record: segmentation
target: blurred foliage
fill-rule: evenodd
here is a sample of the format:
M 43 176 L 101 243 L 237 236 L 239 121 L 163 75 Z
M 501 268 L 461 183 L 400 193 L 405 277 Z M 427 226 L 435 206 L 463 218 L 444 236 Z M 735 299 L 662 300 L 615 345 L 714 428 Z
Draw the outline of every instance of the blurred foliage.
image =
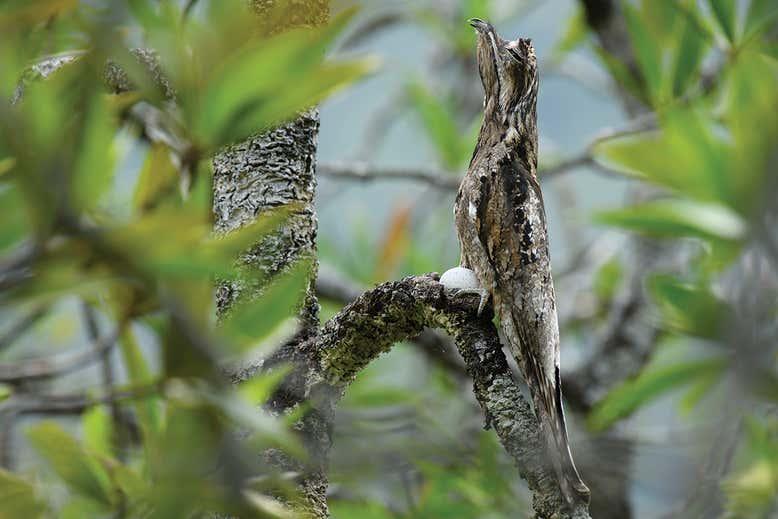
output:
M 187 12 L 175 1 L 88 2 L 40 0 L 3 2 L 0 9 L 0 199 L 4 215 L 0 222 L 0 304 L 7 316 L 32 308 L 80 299 L 99 314 L 100 341 L 117 342 L 124 378 L 109 391 L 81 383 L 86 406 L 76 431 L 51 420 L 27 426 L 25 433 L 39 461 L 18 474 L 0 471 L 0 517 L 189 517 L 208 511 L 251 517 L 278 517 L 278 508 L 264 493 L 292 490 L 274 481 L 254 484 L 250 490 L 233 483 L 262 472 L 257 456 L 243 454 L 272 446 L 299 458 L 303 454 L 287 418 L 273 418 L 257 411 L 286 371 L 278 370 L 234 388 L 220 374 L 218 364 L 257 351 L 278 328 L 291 329 L 310 276 L 311 262 L 303 261 L 270 280 L 239 264 L 238 255 L 276 230 L 293 207 L 263 214 L 258 221 L 224 237 L 212 234 L 210 157 L 222 146 L 278 124 L 358 78 L 373 66 L 368 60 L 334 61 L 324 55 L 354 13 L 346 10 L 323 27 L 291 29 L 278 34 L 271 20 L 285 18 L 284 9 L 303 9 L 298 3 L 279 2 L 261 19 L 242 1 L 199 1 Z M 262 296 L 234 307 L 216 328 L 213 288 L 217 279 L 261 286 Z M 3 385 L 4 398 L 11 406 L 25 397 L 25 385 Z M 239 444 L 233 436 L 237 427 L 247 439 Z M 153 48 L 151 62 L 137 48 Z M 126 77 L 112 78 L 118 64 Z M 130 88 L 129 92 L 111 93 L 110 87 Z M 129 153 L 146 159 L 127 162 Z M 119 408 L 119 420 L 109 409 Z
M 348 10 L 325 27 L 275 31 L 291 14 L 280 9 L 259 19 L 240 0 L 199 0 L 185 16 L 180 2 L 148 0 L 117 2 L 61 0 L 9 1 L 0 4 L 0 96 L 19 101 L 0 104 L 0 304 L 4 313 L 22 317 L 42 307 L 60 315 L 74 299 L 98 310 L 105 339 L 115 332 L 123 377 L 110 396 L 91 386 L 84 395 L 92 399 L 77 425 L 43 420 L 24 429 L 37 461 L 19 473 L 0 471 L 0 517 L 183 517 L 209 510 L 246 517 L 275 517 L 280 513 L 266 495 L 293 492 L 279 475 L 238 490 L 232 482 L 263 471 L 253 452 L 271 446 L 302 456 L 288 419 L 273 419 L 256 411 L 286 372 L 282 369 L 232 388 L 223 382 L 214 365 L 264 350 L 270 337 L 288 332 L 311 267 L 304 261 L 270 280 L 236 263 L 236 255 L 274 231 L 292 208 L 281 208 L 229 237 L 211 235 L 211 157 L 218 148 L 279 123 L 371 70 L 372 61 L 336 61 L 324 57 L 352 21 Z M 724 283 L 773 232 L 763 213 L 775 201 L 775 170 L 778 135 L 778 7 L 773 0 L 637 0 L 623 3 L 629 38 L 637 63 L 634 69 L 601 48 L 581 9 L 567 21 L 550 59 L 557 64 L 580 52 L 598 61 L 612 82 L 655 116 L 657 129 L 599 141 L 592 151 L 596 161 L 656 189 L 657 197 L 594 215 L 597 223 L 670 241 L 689 250 L 682 273 L 650 273 L 644 281 L 654 305 L 661 344 L 694 343 L 703 353 L 649 362 L 639 375 L 609 392 L 586 418 L 593 431 L 605 430 L 667 396 L 680 393 L 679 408 L 688 414 L 703 407 L 722 386 L 728 394 L 733 380 L 749 379 L 745 420 L 732 471 L 721 484 L 729 517 L 766 517 L 774 507 L 778 487 L 776 420 L 759 407 L 776 399 L 775 343 L 738 332 L 743 310 Z M 492 433 L 478 433 L 481 423 L 457 378 L 414 352 L 399 352 L 369 368 L 350 389 L 339 413 L 334 458 L 332 511 L 334 518 L 516 517 L 526 498 Z M 401 80 L 403 102 L 433 149 L 439 169 L 460 173 L 467 166 L 480 120 L 473 51 L 474 33 L 464 20 L 478 16 L 502 25 L 517 20 L 534 2 L 460 1 L 410 3 L 406 15 L 438 43 L 435 74 Z M 385 228 L 377 231 L 360 220 L 347 250 L 322 243 L 322 256 L 338 258 L 350 277 L 365 284 L 440 268 L 456 261 L 440 225 L 451 228 L 449 207 L 440 218 L 426 206 L 396 205 Z M 612 255 L 593 272 L 590 287 L 597 301 L 587 332 L 601 325 L 629 270 L 621 257 Z M 264 296 L 236 307 L 215 327 L 213 289 L 216 279 L 261 286 Z M 119 65 L 134 88 L 122 94 L 109 93 L 104 84 L 108 62 Z M 138 47 L 154 49 L 164 82 L 133 53 Z M 761 319 L 776 320 L 774 286 L 756 281 L 769 297 Z M 0 405 L 13 402 L 26 388 L 12 383 L 0 385 Z M 45 349 L 1 351 L 4 360 L 51 353 Z M 69 62 L 56 72 L 32 65 L 48 59 Z M 125 418 L 117 421 L 103 397 L 113 397 Z M 249 438 L 239 445 L 229 433 L 239 427 Z M 398 489 L 370 487 L 394 478 Z
M 593 215 L 595 223 L 644 235 L 684 251 L 679 270 L 641 273 L 658 328 L 657 353 L 674 348 L 677 354 L 652 358 L 637 376 L 614 388 L 596 404 L 586 419 L 592 433 L 603 432 L 661 400 L 677 403 L 681 416 L 690 419 L 720 405 L 716 398 L 743 399 L 731 404 L 756 417 L 750 427 L 773 432 L 763 434 L 762 449 L 754 448 L 753 434 L 740 438 L 733 476 L 723 483 L 728 517 L 764 517 L 776 506 L 775 463 L 769 448 L 775 449 L 774 426 L 756 410 L 776 404 L 775 334 L 778 261 L 774 222 L 766 217 L 778 196 L 776 172 L 778 140 L 778 3 L 766 0 L 631 0 L 621 2 L 634 65 L 607 51 L 589 26 L 581 4 L 564 25 L 551 54 L 538 57 L 546 75 L 570 58 L 589 57 L 601 66 L 614 86 L 613 94 L 624 93 L 643 111 L 636 127 L 654 126 L 651 130 L 629 131 L 596 141 L 590 151 L 598 164 L 651 187 L 650 197 Z M 408 15 L 438 41 L 429 75 L 412 77 L 403 84 L 403 96 L 418 128 L 432 146 L 438 169 L 460 173 L 466 168 L 480 120 L 477 104 L 467 94 L 474 85 L 473 35 L 462 21 L 474 15 L 506 28 L 531 2 L 511 2 L 511 9 L 501 9 L 505 2 L 423 2 Z M 370 283 L 453 264 L 449 249 L 436 243 L 450 219 L 431 230 L 420 230 L 420 219 L 429 217 L 429 195 L 425 192 L 409 217 L 407 204 L 390 213 L 386 227 L 378 232 L 360 228 L 352 236 L 353 252 L 323 248 L 325 257 L 334 258 L 352 278 Z M 602 327 L 612 325 L 610 310 L 620 307 L 625 278 L 632 268 L 618 249 L 597 265 L 586 286 L 592 308 L 562 324 L 564 338 L 577 332 L 585 343 L 599 338 Z M 376 508 L 338 504 L 336 517 L 358 517 L 358 510 L 375 510 L 375 517 L 396 516 Z M 748 267 L 754 256 L 768 257 L 771 275 Z M 741 299 L 762 301 L 758 316 Z M 570 273 L 581 276 L 573 263 L 555 281 Z

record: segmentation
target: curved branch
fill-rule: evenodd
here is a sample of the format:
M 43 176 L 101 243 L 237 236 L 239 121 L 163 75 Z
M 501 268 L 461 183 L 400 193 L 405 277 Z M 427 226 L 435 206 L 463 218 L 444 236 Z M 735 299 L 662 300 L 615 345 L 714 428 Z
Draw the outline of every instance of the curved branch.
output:
M 513 378 L 490 315 L 476 316 L 478 297 L 453 297 L 438 281 L 436 275 L 424 275 L 383 284 L 364 293 L 326 323 L 319 335 L 301 346 L 307 368 L 307 393 L 299 398 L 309 398 L 316 410 L 331 410 L 360 371 L 397 342 L 417 336 L 426 327 L 441 328 L 451 334 L 473 380 L 474 393 L 486 417 L 486 426 L 494 429 L 501 443 L 514 461 L 533 494 L 533 506 L 538 518 L 558 517 L 589 518 L 585 505 L 575 510 L 567 510 L 553 470 L 546 462 L 545 449 L 534 413 Z

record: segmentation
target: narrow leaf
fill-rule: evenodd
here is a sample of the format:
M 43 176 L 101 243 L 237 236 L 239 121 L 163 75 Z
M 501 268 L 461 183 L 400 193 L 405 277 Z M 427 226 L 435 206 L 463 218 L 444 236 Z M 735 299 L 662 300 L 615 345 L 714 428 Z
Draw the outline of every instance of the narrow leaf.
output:
M 674 389 L 694 382 L 703 377 L 709 377 L 711 373 L 720 373 L 725 369 L 726 363 L 725 359 L 715 358 L 701 361 L 684 362 L 665 366 L 650 367 L 634 379 L 627 382 L 613 390 L 599 403 L 595 407 L 587 420 L 589 426 L 595 430 L 604 430 L 620 419 L 625 418 L 641 407 Z
M 444 103 L 439 96 L 435 96 L 419 83 L 412 83 L 408 88 L 409 97 L 422 122 L 428 136 L 432 141 L 441 160 L 447 168 L 454 169 L 460 166 L 463 161 L 463 155 L 462 144 L 459 130 L 451 108 Z
M 684 283 L 671 276 L 663 275 L 656 275 L 650 279 L 649 289 L 662 314 L 665 325 L 682 333 L 709 339 L 718 339 L 727 319 L 733 312 L 726 303 L 713 295 L 707 287 L 693 285 L 688 283 Z
M 308 287 L 311 267 L 309 262 L 301 261 L 288 271 L 278 275 L 256 300 L 240 304 L 229 312 L 221 327 L 222 332 L 232 339 L 232 343 L 239 352 L 259 343 L 288 319 L 295 316 Z
M 42 501 L 38 497 L 32 484 L 16 475 L 1 469 L 0 470 L 0 518 L 5 519 L 23 518 L 28 519 L 35 519 L 43 517 L 46 510 L 46 508 Z
M 661 50 L 656 39 L 652 36 L 635 7 L 630 4 L 624 3 L 623 10 L 638 63 L 651 95 L 655 101 L 660 91 L 662 79 L 662 59 Z
M 735 0 L 708 0 L 709 5 L 717 22 L 727 39 L 731 43 L 735 43 L 736 39 L 736 29 L 737 25 Z
M 54 422 L 46 421 L 39 424 L 28 430 L 28 438 L 35 449 L 49 464 L 54 471 L 69 487 L 73 492 L 89 497 L 103 503 L 109 504 L 113 501 L 109 491 L 110 484 L 106 474 L 97 461 L 90 457 L 72 436 L 67 433 Z
M 618 210 L 599 213 L 595 219 L 602 223 L 656 236 L 673 237 L 681 237 L 690 236 L 710 240 L 737 241 L 745 237 L 747 230 L 747 224 L 738 214 L 721 205 L 700 203 L 678 199 L 664 199 Z

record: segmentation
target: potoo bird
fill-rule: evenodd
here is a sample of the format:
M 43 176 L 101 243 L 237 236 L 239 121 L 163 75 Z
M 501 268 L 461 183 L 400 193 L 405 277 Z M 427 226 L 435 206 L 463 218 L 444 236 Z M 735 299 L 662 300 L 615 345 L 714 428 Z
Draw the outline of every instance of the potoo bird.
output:
M 484 117 L 477 143 L 468 171 L 459 188 L 454 209 L 456 229 L 461 248 L 461 267 L 473 270 L 482 288 L 490 296 L 509 350 L 517 360 L 531 393 L 536 414 L 547 443 L 548 456 L 558 477 L 561 489 L 568 503 L 588 500 L 589 490 L 579 476 L 570 451 L 563 410 L 560 377 L 560 342 L 549 254 L 546 218 L 542 194 L 536 175 L 538 149 L 536 119 L 538 80 L 537 62 L 531 40 L 504 41 L 489 23 L 474 18 L 470 23 L 477 30 L 477 62 L 484 90 Z

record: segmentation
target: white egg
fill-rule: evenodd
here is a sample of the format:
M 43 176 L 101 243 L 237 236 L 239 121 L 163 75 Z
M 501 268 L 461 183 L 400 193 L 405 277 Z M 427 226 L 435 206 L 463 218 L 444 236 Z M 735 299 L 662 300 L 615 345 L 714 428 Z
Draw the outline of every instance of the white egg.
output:
M 448 270 L 441 276 L 440 281 L 447 289 L 469 290 L 480 289 L 481 287 L 475 272 L 469 269 L 462 267 L 455 267 Z

